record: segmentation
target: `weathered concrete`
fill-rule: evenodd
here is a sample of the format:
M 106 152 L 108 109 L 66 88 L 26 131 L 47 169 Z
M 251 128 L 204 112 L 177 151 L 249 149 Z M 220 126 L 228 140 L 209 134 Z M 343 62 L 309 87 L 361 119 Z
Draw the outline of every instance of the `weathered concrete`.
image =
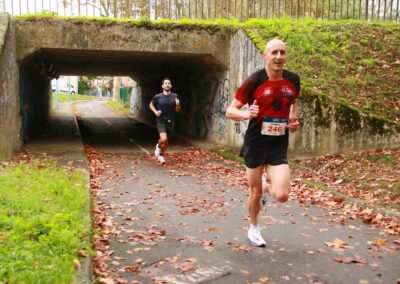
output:
M 135 74 L 135 80 L 142 81 L 160 78 L 153 73 L 161 73 L 160 67 L 168 75 L 171 71 L 171 67 L 196 69 L 205 65 L 210 69 L 228 69 L 229 63 L 229 33 L 219 29 L 207 30 L 188 26 L 174 29 L 167 29 L 138 26 L 132 23 L 69 20 L 43 19 L 39 20 L 16 20 L 17 38 L 17 59 L 21 62 L 27 60 L 33 55 L 46 52 L 47 57 L 54 63 L 60 74 L 74 74 L 117 75 Z
M 22 146 L 22 138 L 20 134 L 20 129 L 21 125 L 18 89 L 18 70 L 15 51 L 15 30 L 14 23 L 10 19 L 9 15 L 4 13 L 0 13 L 0 97 L 0 161 L 9 159 L 14 152 Z
M 397 147 L 400 143 L 400 126 L 376 117 L 366 115 L 351 106 L 335 103 L 326 96 L 319 95 L 305 88 L 302 93 L 299 107 L 302 126 L 299 131 L 292 135 L 290 141 L 290 155 L 297 158 L 317 156 L 328 153 L 342 152 L 351 150 L 384 148 Z

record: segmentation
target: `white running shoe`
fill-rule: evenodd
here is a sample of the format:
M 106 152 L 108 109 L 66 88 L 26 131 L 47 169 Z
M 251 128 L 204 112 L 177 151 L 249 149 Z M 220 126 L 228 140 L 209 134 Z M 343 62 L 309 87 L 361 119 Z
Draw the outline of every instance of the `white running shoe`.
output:
M 160 158 L 159 157 L 161 153 L 161 149 L 160 149 L 158 144 L 157 144 L 155 149 L 154 154 L 156 158 Z
M 254 227 L 253 225 L 250 225 L 250 227 L 248 231 L 248 238 L 251 244 L 251 245 L 259 247 L 265 247 L 266 245 L 266 243 L 261 234 L 261 230 L 259 226 Z
M 159 155 L 158 159 L 161 165 L 165 164 L 166 161 L 165 160 L 163 156 L 161 155 Z

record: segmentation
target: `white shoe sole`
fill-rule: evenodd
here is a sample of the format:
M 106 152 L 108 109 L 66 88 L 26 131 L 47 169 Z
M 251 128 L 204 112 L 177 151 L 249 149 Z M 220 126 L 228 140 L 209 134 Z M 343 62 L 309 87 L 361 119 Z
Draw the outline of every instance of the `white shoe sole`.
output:
M 258 244 L 253 242 L 249 239 L 248 239 L 251 245 L 257 247 L 266 247 L 266 243 L 264 243 Z

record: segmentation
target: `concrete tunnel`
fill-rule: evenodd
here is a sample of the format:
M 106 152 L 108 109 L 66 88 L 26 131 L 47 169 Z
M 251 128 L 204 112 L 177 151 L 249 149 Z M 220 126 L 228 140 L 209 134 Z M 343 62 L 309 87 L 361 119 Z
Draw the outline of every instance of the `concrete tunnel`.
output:
M 48 117 L 51 104 L 51 89 L 50 82 L 53 78 L 49 71 L 54 74 L 75 75 L 128 76 L 135 80 L 139 87 L 134 91 L 135 101 L 140 100 L 135 113 L 140 119 L 152 124 L 153 120 L 152 113 L 148 109 L 148 105 L 152 96 L 161 90 L 161 79 L 168 76 L 173 82 L 173 91 L 179 94 L 183 106 L 182 111 L 177 117 L 176 129 L 178 133 L 197 138 L 205 138 L 207 130 L 203 116 L 209 94 L 217 85 L 213 86 L 204 81 L 204 77 L 217 78 L 226 73 L 226 68 L 211 56 L 207 55 L 175 53 L 148 52 L 106 51 L 51 49 L 41 49 L 23 60 L 20 66 L 20 89 L 21 105 L 27 107 L 27 116 L 24 120 L 24 137 L 27 141 L 41 128 Z
M 244 32 L 240 30 L 222 29 L 216 26 L 208 27 L 193 27 L 189 25 L 157 27 L 142 26 L 132 23 L 50 19 L 38 19 L 28 20 L 10 20 L 10 31 L 14 31 L 15 49 L 15 56 L 19 78 L 18 93 L 24 139 L 28 139 L 41 129 L 49 116 L 51 92 L 50 81 L 57 75 L 91 75 L 128 76 L 137 82 L 135 114 L 142 121 L 153 123 L 154 119 L 148 107 L 151 97 L 161 90 L 161 78 L 170 77 L 173 82 L 173 91 L 180 95 L 183 111 L 177 116 L 176 129 L 178 133 L 191 137 L 205 139 L 229 145 L 239 145 L 242 141 L 246 124 L 228 124 L 224 114 L 233 92 L 249 74 L 262 64 L 260 53 Z

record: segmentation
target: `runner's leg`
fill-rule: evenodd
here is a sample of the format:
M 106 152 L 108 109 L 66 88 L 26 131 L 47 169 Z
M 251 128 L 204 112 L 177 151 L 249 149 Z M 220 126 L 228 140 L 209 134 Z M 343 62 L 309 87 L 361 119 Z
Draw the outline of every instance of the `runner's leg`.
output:
M 159 139 L 158 144 L 161 150 L 161 156 L 165 152 L 168 146 L 168 144 L 167 133 L 163 132 L 159 134 L 160 138 Z
M 275 199 L 280 202 L 286 202 L 288 199 L 290 183 L 290 170 L 288 164 L 283 164 L 275 166 L 267 165 L 266 171 L 270 179 L 271 183 L 268 187 L 269 194 Z
M 260 209 L 260 200 L 262 193 L 261 177 L 263 171 L 264 165 L 258 167 L 253 169 L 246 167 L 246 171 L 248 179 L 250 190 L 250 197 L 249 195 L 247 206 L 248 204 L 248 210 L 250 218 L 250 221 L 252 225 L 257 226 L 257 217 L 259 213 Z

